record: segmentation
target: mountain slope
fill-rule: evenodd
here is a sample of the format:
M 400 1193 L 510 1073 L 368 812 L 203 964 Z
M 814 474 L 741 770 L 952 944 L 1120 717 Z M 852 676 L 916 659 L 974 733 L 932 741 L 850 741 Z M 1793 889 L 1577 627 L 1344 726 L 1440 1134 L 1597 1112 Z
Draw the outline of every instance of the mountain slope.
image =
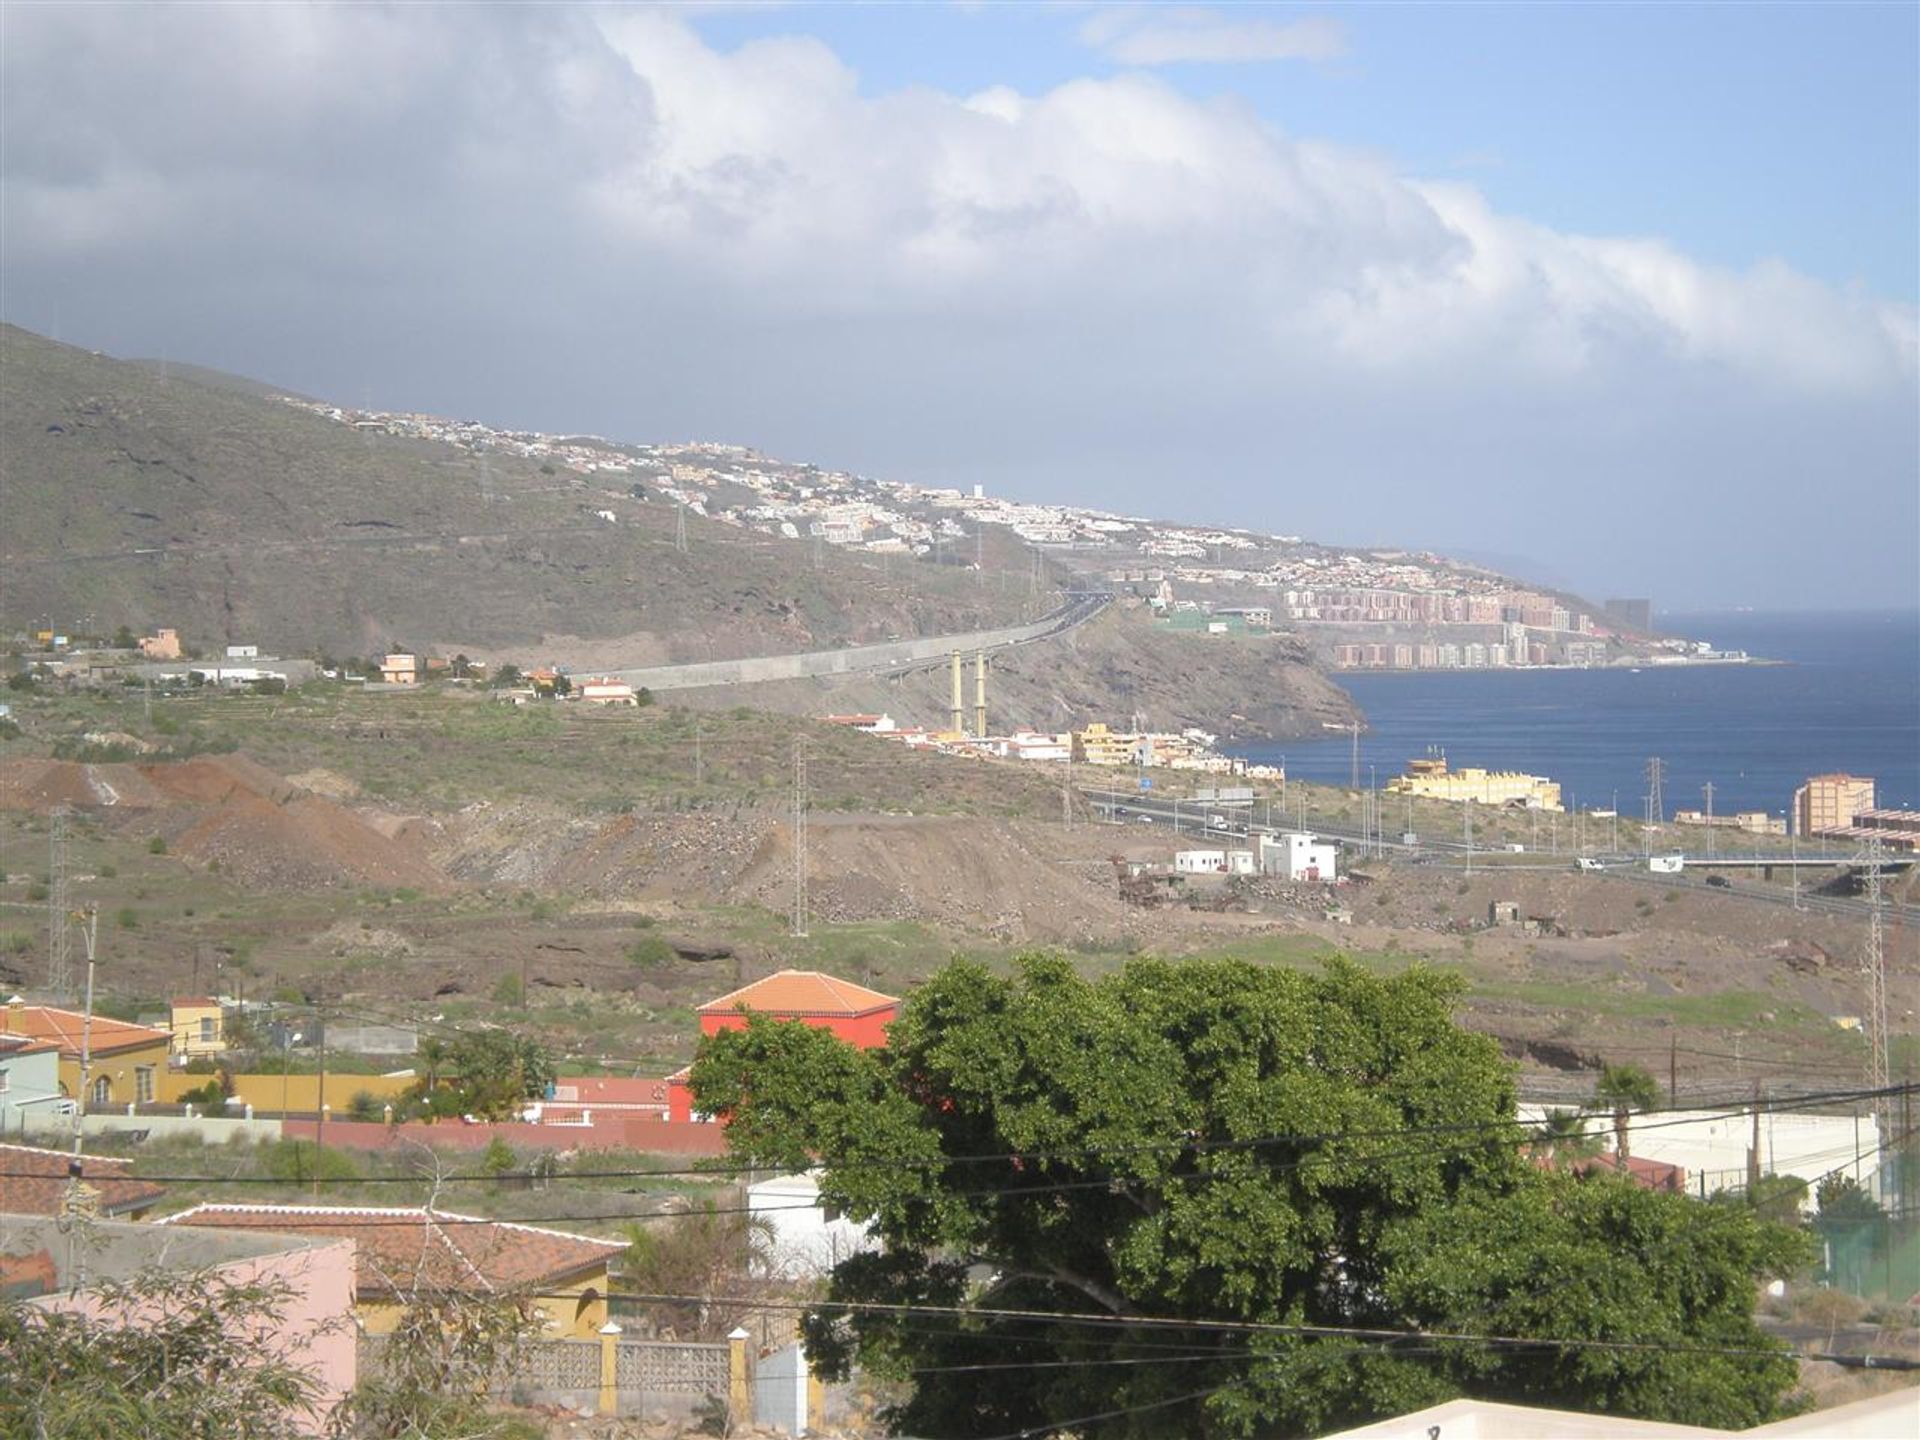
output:
M 739 532 L 689 515 L 687 551 L 674 546 L 675 507 L 555 466 L 443 444 L 358 432 L 230 380 L 107 358 L 5 326 L 0 332 L 0 533 L 7 576 L 0 618 L 10 629 L 41 621 L 98 631 L 172 625 L 199 647 L 252 640 L 286 654 L 324 647 L 365 653 L 396 641 L 425 648 L 535 648 L 549 635 L 617 640 L 633 660 L 721 658 L 968 628 L 1017 618 L 1021 606 L 998 587 L 975 584 L 956 567 L 885 563 Z

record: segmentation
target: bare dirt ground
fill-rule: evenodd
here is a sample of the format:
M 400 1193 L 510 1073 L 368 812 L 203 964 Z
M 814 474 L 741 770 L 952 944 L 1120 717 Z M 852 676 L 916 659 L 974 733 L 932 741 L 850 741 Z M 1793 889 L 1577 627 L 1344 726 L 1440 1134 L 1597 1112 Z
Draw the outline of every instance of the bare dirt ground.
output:
M 163 764 L 99 764 L 18 758 L 0 765 L 8 932 L 0 982 L 30 985 L 45 907 L 32 902 L 51 807 L 74 808 L 80 896 L 117 915 L 113 985 L 149 997 L 226 976 L 225 989 L 325 995 L 371 1012 L 490 1013 L 505 1005 L 550 1028 L 580 1058 L 671 1058 L 691 1044 L 690 1006 L 782 964 L 820 965 L 899 992 L 956 952 L 1000 961 L 1026 947 L 1070 950 L 1096 971 L 1135 953 L 1224 954 L 1293 965 L 1340 949 L 1389 966 L 1428 960 L 1467 976 L 1466 1016 L 1539 1074 L 1583 1077 L 1603 1059 L 1634 1058 L 1692 1082 L 1858 1075 L 1863 1045 L 1843 1024 L 1864 1011 L 1861 920 L 1767 904 L 1730 893 L 1661 888 L 1554 869 L 1476 871 L 1374 862 L 1343 887 L 1253 885 L 1223 898 L 1229 908 L 1137 907 L 1122 900 L 1114 859 L 1169 860 L 1177 841 L 1138 827 L 980 816 L 815 812 L 808 821 L 811 935 L 790 934 L 793 829 L 777 803 L 662 813 L 593 813 L 539 797 L 475 802 L 437 814 L 361 798 L 350 776 L 306 770 L 300 786 L 238 755 Z M 1909 935 L 1889 933 L 1896 1032 L 1912 1033 L 1919 980 Z M 1495 901 L 1517 907 L 1521 926 L 1488 924 Z

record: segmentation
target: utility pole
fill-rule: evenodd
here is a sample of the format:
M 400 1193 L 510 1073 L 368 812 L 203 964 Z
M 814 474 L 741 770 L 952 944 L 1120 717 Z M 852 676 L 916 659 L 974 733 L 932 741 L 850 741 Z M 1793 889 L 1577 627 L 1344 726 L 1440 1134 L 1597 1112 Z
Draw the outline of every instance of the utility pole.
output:
M 312 1192 L 316 1199 L 319 1195 L 322 1151 L 324 1143 L 324 1129 L 328 1108 L 326 1097 L 326 1061 L 327 1055 L 326 1016 L 323 1006 L 316 1006 L 316 1023 L 319 1030 L 319 1051 L 318 1082 L 316 1096 L 316 1130 Z
M 1705 818 L 1707 831 L 1706 844 L 1709 857 L 1715 855 L 1715 840 L 1713 822 L 1713 785 L 1709 780 L 1702 787 L 1705 803 Z
M 68 928 L 71 920 L 68 899 L 68 807 L 61 805 L 52 810 L 48 910 L 49 937 L 47 989 L 62 1000 L 72 994 L 73 986 Z
M 1789 827 L 1790 837 L 1790 856 L 1791 902 L 1793 910 L 1797 912 L 1801 910 L 1798 889 L 1797 836 L 1797 826 L 1790 823 Z
M 1663 795 L 1664 761 L 1658 756 L 1649 758 L 1645 771 L 1648 784 L 1648 803 L 1651 823 L 1657 825 L 1664 824 L 1664 800 Z
M 1350 789 L 1358 790 L 1359 758 L 1359 740 L 1358 723 L 1355 721 L 1350 724 L 1351 738 Z
M 1471 798 L 1462 802 L 1463 830 L 1466 846 L 1466 874 L 1471 877 L 1473 870 L 1473 830 L 1471 818 Z
M 686 510 L 684 503 L 676 504 L 674 547 L 677 552 L 684 554 L 688 552 L 688 542 L 685 516 Z
M 1071 736 L 1069 736 L 1069 747 L 1064 767 L 1062 790 L 1063 818 L 1065 827 L 1070 833 L 1073 827 Z
M 793 837 L 793 890 L 792 935 L 803 938 L 808 935 L 808 870 L 807 835 L 808 783 L 806 765 L 805 736 L 796 736 L 793 745 L 792 833 Z
M 697 789 L 703 788 L 704 782 L 703 753 L 703 718 L 696 714 L 695 725 L 695 781 Z

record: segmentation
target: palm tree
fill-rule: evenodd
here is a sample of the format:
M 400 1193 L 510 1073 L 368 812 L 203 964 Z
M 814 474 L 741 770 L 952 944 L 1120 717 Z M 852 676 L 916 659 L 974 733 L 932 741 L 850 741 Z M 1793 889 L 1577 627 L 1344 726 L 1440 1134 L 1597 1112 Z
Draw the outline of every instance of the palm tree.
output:
M 1533 1147 L 1538 1154 L 1550 1164 L 1557 1164 L 1562 1160 L 1577 1161 L 1593 1157 L 1600 1149 L 1599 1139 L 1587 1131 L 1587 1118 L 1580 1110 L 1551 1109 L 1547 1112 L 1541 1124 L 1534 1133 Z
M 1646 1110 L 1657 1106 L 1660 1100 L 1659 1086 L 1653 1076 L 1642 1067 L 1630 1064 L 1620 1065 L 1605 1064 L 1587 1108 L 1597 1110 L 1611 1110 L 1616 1138 L 1617 1153 L 1620 1160 L 1625 1161 L 1629 1155 L 1628 1132 L 1629 1115 L 1636 1110 Z

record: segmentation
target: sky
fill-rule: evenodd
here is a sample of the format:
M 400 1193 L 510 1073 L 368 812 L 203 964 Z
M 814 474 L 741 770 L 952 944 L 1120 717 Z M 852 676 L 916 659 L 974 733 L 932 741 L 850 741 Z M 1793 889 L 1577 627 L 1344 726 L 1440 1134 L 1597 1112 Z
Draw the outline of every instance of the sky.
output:
M 1593 595 L 1650 595 L 1662 608 L 1920 605 L 1920 5 L 1290 5 L 0 6 L 0 316 L 108 353 L 191 360 L 339 401 L 633 440 L 718 439 L 869 474 L 1362 544 L 1408 545 L 1500 560 Z

